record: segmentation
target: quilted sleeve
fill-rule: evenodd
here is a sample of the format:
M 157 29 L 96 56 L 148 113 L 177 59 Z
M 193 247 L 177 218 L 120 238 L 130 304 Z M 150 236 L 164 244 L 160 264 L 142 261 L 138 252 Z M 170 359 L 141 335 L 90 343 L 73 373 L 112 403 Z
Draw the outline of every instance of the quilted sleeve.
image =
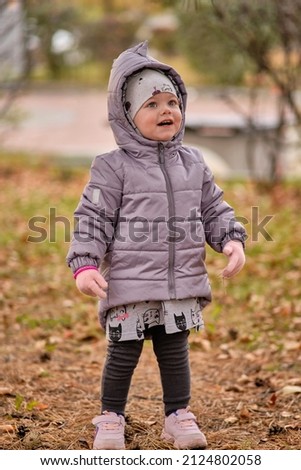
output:
M 243 246 L 247 237 L 245 229 L 241 223 L 237 222 L 233 208 L 225 201 L 223 199 L 223 191 L 215 184 L 213 175 L 205 163 L 205 173 L 203 183 L 203 192 L 201 212 L 202 212 L 202 219 L 207 243 L 217 252 L 222 252 L 225 245 L 229 240 L 238 240 L 242 242 Z
M 81 267 L 86 265 L 99 266 L 106 252 L 108 245 L 112 242 L 117 221 L 121 202 L 122 194 L 123 179 L 120 171 L 113 169 L 104 157 L 98 156 L 94 161 L 91 167 L 91 174 L 90 179 L 84 190 L 77 208 L 74 213 L 75 221 L 75 227 L 66 260 L 68 265 L 74 272 Z

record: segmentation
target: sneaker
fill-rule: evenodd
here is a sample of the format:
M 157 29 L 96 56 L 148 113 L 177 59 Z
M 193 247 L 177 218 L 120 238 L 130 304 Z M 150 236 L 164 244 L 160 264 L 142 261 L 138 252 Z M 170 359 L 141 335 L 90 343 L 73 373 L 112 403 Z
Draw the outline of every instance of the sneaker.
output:
M 93 450 L 101 450 L 105 449 L 110 450 L 118 450 L 125 449 L 124 432 L 125 425 L 125 421 L 124 417 L 113 412 L 104 411 L 101 415 L 95 417 L 92 421 L 96 428 L 93 446 Z
M 173 444 L 176 449 L 205 449 L 207 445 L 207 442 L 205 437 L 198 427 L 194 414 L 189 411 L 189 407 L 178 410 L 165 418 L 165 425 L 162 433 L 161 438 Z

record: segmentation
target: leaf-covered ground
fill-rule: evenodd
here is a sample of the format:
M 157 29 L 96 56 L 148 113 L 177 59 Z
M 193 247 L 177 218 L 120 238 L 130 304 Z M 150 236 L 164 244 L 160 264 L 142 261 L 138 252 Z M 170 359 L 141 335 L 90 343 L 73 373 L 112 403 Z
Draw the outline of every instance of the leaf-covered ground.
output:
M 38 161 L 14 156 L 0 155 L 0 192 L 1 214 L 0 249 L 0 449 L 88 449 L 92 447 L 93 431 L 91 420 L 99 408 L 99 381 L 105 353 L 105 339 L 98 325 L 95 300 L 81 295 L 76 289 L 65 259 L 73 223 L 72 214 L 88 175 L 88 168 L 55 167 L 47 157 Z M 192 381 L 191 407 L 208 439 L 209 449 L 301 449 L 301 238 L 300 222 L 301 202 L 301 181 L 283 183 L 273 188 L 245 181 L 219 182 L 225 190 L 225 197 L 235 208 L 237 214 L 245 224 L 249 235 L 246 248 L 247 262 L 243 272 L 231 281 L 222 282 L 219 274 L 226 262 L 225 257 L 208 249 L 207 262 L 213 289 L 213 302 L 204 312 L 206 328 L 202 333 L 190 334 Z M 168 448 L 160 439 L 163 417 L 159 376 L 150 341 L 145 343 L 141 360 L 135 372 L 129 397 L 126 436 L 128 449 L 159 449 Z

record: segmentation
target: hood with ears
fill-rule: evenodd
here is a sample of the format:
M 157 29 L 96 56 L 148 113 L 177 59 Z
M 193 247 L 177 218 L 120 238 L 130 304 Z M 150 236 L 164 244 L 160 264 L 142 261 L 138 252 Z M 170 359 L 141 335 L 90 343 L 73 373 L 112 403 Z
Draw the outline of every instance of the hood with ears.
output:
M 137 141 L 140 145 L 157 147 L 157 142 L 146 139 L 136 131 L 126 116 L 124 106 L 125 85 L 128 77 L 139 70 L 145 68 L 160 70 L 167 75 L 176 86 L 179 93 L 183 118 L 181 128 L 172 141 L 166 143 L 166 147 L 175 147 L 181 144 L 184 133 L 184 126 L 185 112 L 187 100 L 187 94 L 185 86 L 180 76 L 172 67 L 157 60 L 148 55 L 148 42 L 145 41 L 123 52 L 114 60 L 109 80 L 107 105 L 108 107 L 108 117 L 117 145 L 123 149 L 137 153 Z

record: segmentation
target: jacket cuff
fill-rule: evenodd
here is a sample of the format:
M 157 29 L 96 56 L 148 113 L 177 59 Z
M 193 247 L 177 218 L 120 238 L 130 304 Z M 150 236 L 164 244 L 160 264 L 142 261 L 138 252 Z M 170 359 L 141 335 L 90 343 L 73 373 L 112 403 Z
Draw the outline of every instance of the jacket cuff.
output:
M 81 268 L 86 266 L 93 267 L 97 269 L 98 267 L 98 263 L 97 259 L 89 257 L 90 256 L 79 256 L 74 258 L 70 261 L 69 266 L 74 274 Z
M 242 243 L 244 250 L 245 248 L 245 241 L 247 237 L 246 234 L 239 231 L 235 231 L 228 233 L 224 238 L 222 242 L 222 251 L 228 242 L 232 240 L 239 241 Z
M 73 276 L 75 280 L 79 274 L 84 271 L 89 270 L 94 270 L 98 271 L 98 268 L 95 266 L 82 266 L 82 267 L 76 270 Z

